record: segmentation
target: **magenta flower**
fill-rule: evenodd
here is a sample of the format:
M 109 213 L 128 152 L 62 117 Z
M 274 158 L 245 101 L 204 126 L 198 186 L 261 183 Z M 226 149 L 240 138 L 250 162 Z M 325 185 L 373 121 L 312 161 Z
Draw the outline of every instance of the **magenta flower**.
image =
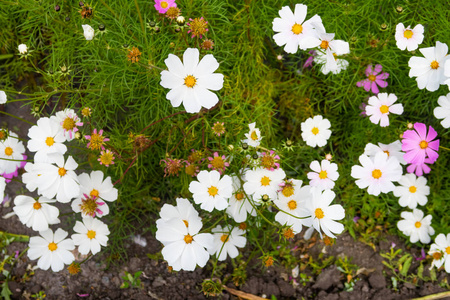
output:
M 424 173 L 427 174 L 431 171 L 431 168 L 426 164 L 432 164 L 428 158 L 427 157 L 423 163 L 413 164 L 415 163 L 410 164 L 407 168 L 407 172 L 410 173 L 414 173 L 418 176 L 422 176 Z
M 209 168 L 213 170 L 217 170 L 221 175 L 229 165 L 229 164 L 230 163 L 226 162 L 226 158 L 224 155 L 220 156 L 219 157 L 218 152 L 213 153 L 213 157 L 208 157 L 209 162 L 208 167 Z
M 404 158 L 407 163 L 418 165 L 422 165 L 426 162 L 425 159 L 428 158 L 426 163 L 434 163 L 439 156 L 437 152 L 439 147 L 439 140 L 433 140 L 437 137 L 437 133 L 430 125 L 427 133 L 426 125 L 422 123 L 414 123 L 414 130 L 407 130 L 403 133 L 402 146 L 402 151 L 407 152 L 404 154 Z
M 303 66 L 303 68 L 308 68 L 312 67 L 313 61 L 314 61 L 314 57 L 317 55 L 315 50 L 311 50 L 308 52 L 311 56 L 308 58 L 307 58 Z
M 367 91 L 371 90 L 374 94 L 378 94 L 379 92 L 378 85 L 382 88 L 384 88 L 388 86 L 388 82 L 384 80 L 389 77 L 389 73 L 384 72 L 380 73 L 382 70 L 382 66 L 379 64 L 376 65 L 374 69 L 372 69 L 372 65 L 370 64 L 367 68 L 365 72 L 365 74 L 368 78 L 358 82 L 355 84 L 359 87 L 364 87 L 365 91 Z
M 169 8 L 173 7 L 177 7 L 177 5 L 175 2 L 175 0 L 155 0 L 155 4 L 154 6 L 157 11 L 161 14 L 165 14 L 167 12 Z

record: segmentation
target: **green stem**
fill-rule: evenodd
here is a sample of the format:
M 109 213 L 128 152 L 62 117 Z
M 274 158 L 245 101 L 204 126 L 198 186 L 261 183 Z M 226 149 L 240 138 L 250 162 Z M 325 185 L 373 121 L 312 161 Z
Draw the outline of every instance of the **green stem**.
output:
M 441 148 L 445 150 L 450 151 L 450 149 L 442 146 L 439 146 L 439 148 Z
M 32 126 L 36 124 L 34 124 L 24 119 L 14 115 L 8 113 L 3 111 L 0 111 L 0 113 L 4 114 L 11 117 L 15 118 L 26 123 L 27 123 Z
M 28 242 L 29 240 L 29 236 L 25 235 L 21 235 L 9 233 L 2 231 L 0 231 L 0 237 L 6 236 L 4 237 L 9 238 L 13 238 L 18 242 Z

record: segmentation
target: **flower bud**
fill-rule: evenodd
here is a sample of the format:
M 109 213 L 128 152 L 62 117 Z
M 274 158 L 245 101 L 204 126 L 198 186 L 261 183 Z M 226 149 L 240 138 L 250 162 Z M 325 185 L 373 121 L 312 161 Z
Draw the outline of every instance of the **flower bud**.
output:
M 177 17 L 176 21 L 179 26 L 183 26 L 185 23 L 185 18 L 182 16 L 178 16 L 180 17 Z

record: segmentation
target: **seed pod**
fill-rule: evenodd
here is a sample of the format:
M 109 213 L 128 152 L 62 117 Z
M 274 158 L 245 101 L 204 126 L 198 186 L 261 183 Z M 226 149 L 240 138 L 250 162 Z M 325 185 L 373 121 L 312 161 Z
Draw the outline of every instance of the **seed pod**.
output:
M 157 24 L 153 21 L 151 21 L 147 24 L 151 27 L 155 27 L 156 25 Z
M 104 31 L 105 29 L 105 25 L 104 24 L 100 24 L 98 27 L 98 28 L 100 31 Z
M 243 143 L 242 145 L 242 149 L 246 150 L 247 148 L 248 150 L 248 144 L 247 143 Z
M 66 22 L 70 21 L 70 17 L 68 15 L 65 19 L 65 21 L 68 21 Z
M 180 17 L 177 17 L 176 21 L 179 26 L 184 26 L 185 22 L 185 18 L 182 16 L 178 16 Z
M 55 11 L 59 12 L 60 10 L 60 6 L 58 5 L 56 5 L 54 9 L 55 9 Z
M 81 7 L 85 6 L 84 5 L 84 4 L 81 0 L 79 3 L 80 8 Z
M 258 155 L 257 154 L 253 154 L 252 158 L 256 160 L 257 158 L 258 160 Z

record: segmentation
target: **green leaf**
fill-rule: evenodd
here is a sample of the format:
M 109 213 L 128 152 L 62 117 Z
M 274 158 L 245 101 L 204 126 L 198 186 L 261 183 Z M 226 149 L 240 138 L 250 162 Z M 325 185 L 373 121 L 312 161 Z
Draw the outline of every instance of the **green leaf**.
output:
M 11 300 L 10 295 L 12 295 L 12 293 L 9 288 L 8 286 L 8 282 L 6 281 L 4 281 L 2 285 L 2 291 L 0 295 L 4 298 L 2 299 Z
M 401 271 L 401 275 L 406 276 L 409 269 L 411 265 L 413 257 L 409 257 L 403 265 L 403 267 Z

